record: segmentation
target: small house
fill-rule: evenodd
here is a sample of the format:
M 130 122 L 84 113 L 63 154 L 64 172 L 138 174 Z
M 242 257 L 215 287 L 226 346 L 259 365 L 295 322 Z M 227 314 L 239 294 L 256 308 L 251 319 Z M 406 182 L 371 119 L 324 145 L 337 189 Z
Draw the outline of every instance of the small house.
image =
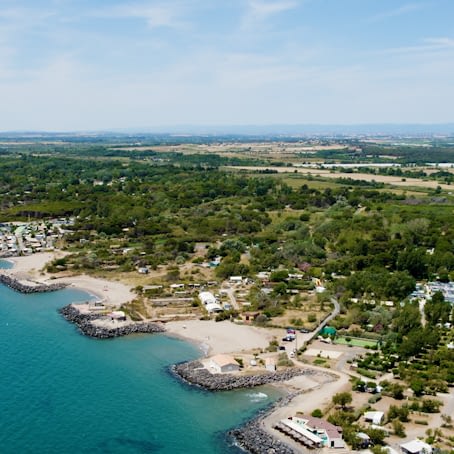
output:
M 237 361 L 233 357 L 229 355 L 219 354 L 220 355 L 213 356 L 210 360 L 209 366 L 217 373 L 222 373 L 235 372 L 239 371 L 239 365 Z
M 265 367 L 267 371 L 271 372 L 275 372 L 276 370 L 276 363 L 274 358 L 271 358 L 269 357 L 265 359 Z
M 203 291 L 199 293 L 199 298 L 202 304 L 206 306 L 209 304 L 212 304 L 217 303 L 215 296 L 214 297 L 213 293 L 207 291 Z
M 110 320 L 125 321 L 126 321 L 126 315 L 124 311 L 119 310 L 117 311 L 113 311 L 107 315 L 112 319 Z
M 205 305 L 205 309 L 206 309 L 208 313 L 215 313 L 222 312 L 223 310 L 222 306 L 216 302 L 212 303 L 209 303 Z
M 400 446 L 402 453 L 407 454 L 432 454 L 433 451 L 431 446 L 421 440 L 417 439 L 408 442 L 400 445 Z
M 243 282 L 243 278 L 240 276 L 230 276 L 229 281 L 232 283 L 237 284 L 241 284 Z

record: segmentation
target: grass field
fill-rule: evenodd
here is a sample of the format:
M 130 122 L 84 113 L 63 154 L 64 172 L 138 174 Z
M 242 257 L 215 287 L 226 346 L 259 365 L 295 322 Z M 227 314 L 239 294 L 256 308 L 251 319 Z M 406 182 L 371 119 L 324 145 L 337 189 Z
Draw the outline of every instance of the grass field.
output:
M 367 339 L 355 338 L 351 338 L 350 342 L 347 341 L 345 337 L 336 337 L 335 341 L 334 342 L 335 344 L 350 345 L 360 347 L 375 347 L 377 344 L 377 342 L 372 340 Z

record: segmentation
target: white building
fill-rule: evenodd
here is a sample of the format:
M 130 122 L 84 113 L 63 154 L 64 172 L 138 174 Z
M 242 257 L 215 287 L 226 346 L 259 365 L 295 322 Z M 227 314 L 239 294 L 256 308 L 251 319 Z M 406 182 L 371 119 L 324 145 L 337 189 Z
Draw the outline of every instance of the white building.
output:
M 375 425 L 380 425 L 383 423 L 384 417 L 384 412 L 378 411 L 369 411 L 364 414 L 364 417 L 366 422 L 370 422 Z
M 275 372 L 276 370 L 276 363 L 274 359 L 269 357 L 265 359 L 265 367 L 267 371 L 271 372 Z
M 229 279 L 230 282 L 232 283 L 241 284 L 243 282 L 243 278 L 240 276 L 231 276 Z
M 209 367 L 217 373 L 235 372 L 239 370 L 239 365 L 235 359 L 232 356 L 221 354 L 214 356 L 210 359 Z
M 213 304 L 217 303 L 215 296 L 214 297 L 213 293 L 207 291 L 203 291 L 199 293 L 199 298 L 202 304 L 206 306 L 208 304 Z
M 209 314 L 210 313 L 222 312 L 223 310 L 222 306 L 216 302 L 214 303 L 209 303 L 205 305 L 205 308 Z
M 402 453 L 407 454 L 432 454 L 433 451 L 431 446 L 421 440 L 417 439 L 408 442 L 400 445 L 400 446 Z
M 297 417 L 288 418 L 280 421 L 280 424 L 286 426 L 298 435 L 302 436 L 303 439 L 303 443 L 311 447 L 345 448 L 345 444 L 342 438 L 342 433 L 340 428 L 322 419 L 310 416 L 306 416 L 301 418 Z

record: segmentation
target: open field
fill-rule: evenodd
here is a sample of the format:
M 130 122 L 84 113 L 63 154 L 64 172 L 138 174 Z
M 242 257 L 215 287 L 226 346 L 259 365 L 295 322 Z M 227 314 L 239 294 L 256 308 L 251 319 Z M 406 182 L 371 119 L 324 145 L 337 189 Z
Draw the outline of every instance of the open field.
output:
M 351 345 L 359 347 L 375 347 L 377 346 L 377 342 L 372 340 L 357 338 L 350 338 L 349 342 L 346 337 L 337 337 L 334 342 L 336 344 L 347 345 Z
M 432 180 L 426 180 L 418 178 L 405 178 L 393 176 L 379 175 L 375 175 L 364 173 L 331 172 L 331 170 L 321 169 L 313 169 L 292 167 L 268 166 L 263 167 L 255 166 L 234 166 L 236 167 L 227 166 L 226 169 L 238 171 L 239 170 L 247 170 L 251 171 L 264 170 L 266 169 L 278 172 L 280 174 L 297 174 L 318 176 L 331 179 L 342 178 L 346 178 L 365 181 L 382 183 L 394 186 L 404 187 L 429 188 L 435 190 L 438 186 L 447 191 L 452 191 L 453 189 L 452 185 L 445 184 Z

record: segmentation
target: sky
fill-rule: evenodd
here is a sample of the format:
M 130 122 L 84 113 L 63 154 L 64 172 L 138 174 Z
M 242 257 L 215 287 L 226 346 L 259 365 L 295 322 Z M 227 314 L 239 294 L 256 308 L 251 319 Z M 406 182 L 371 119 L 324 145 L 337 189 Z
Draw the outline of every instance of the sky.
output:
M 51 131 L 112 130 L 132 128 L 147 131 L 168 126 L 189 125 L 367 124 L 374 123 L 454 123 L 454 0 L 71 0 L 0 0 L 0 131 L 39 130 Z

